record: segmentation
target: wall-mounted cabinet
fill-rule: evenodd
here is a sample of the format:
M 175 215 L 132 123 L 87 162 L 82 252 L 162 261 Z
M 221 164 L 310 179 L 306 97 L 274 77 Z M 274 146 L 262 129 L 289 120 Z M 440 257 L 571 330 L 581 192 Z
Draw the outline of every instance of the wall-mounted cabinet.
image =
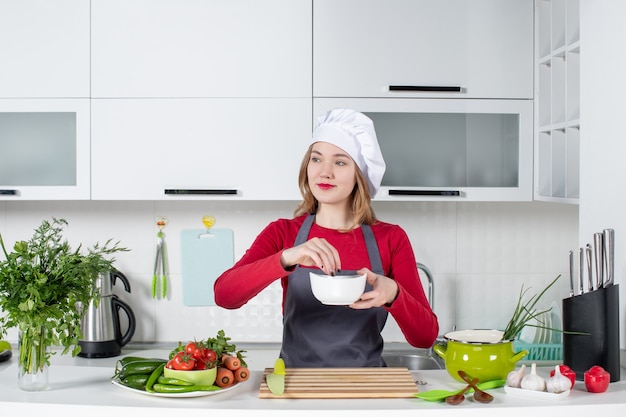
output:
M 304 155 L 310 131 L 311 99 L 93 99 L 92 104 L 92 200 L 191 200 L 195 199 L 262 200 L 299 200 L 300 196 L 297 181 L 301 159 Z
M 552 201 L 577 204 L 579 196 L 580 102 L 580 53 L 579 0 L 536 0 L 536 51 L 535 162 L 535 200 Z
M 77 200 L 90 198 L 90 99 L 0 99 L 0 200 Z
M 89 98 L 90 88 L 89 57 L 90 45 L 89 41 L 90 29 L 90 2 L 82 0 L 58 0 L 52 1 L 38 0 L 0 1 L 0 98 Z
M 92 96 L 96 98 L 231 97 L 311 97 L 311 50 L 312 35 L 311 0 L 204 0 L 92 0 L 92 60 Z
M 300 159 L 311 131 L 312 25 L 310 0 L 206 0 L 92 0 L 92 198 L 96 200 L 188 200 L 193 199 L 296 200 L 300 198 L 297 182 Z M 129 174 L 140 170 L 142 175 Z
M 533 105 L 531 100 L 407 99 L 343 99 L 315 98 L 314 108 L 316 115 L 336 107 L 349 107 L 365 113 L 374 121 L 376 132 L 387 166 L 376 200 L 397 201 L 532 201 L 532 159 Z
M 313 95 L 317 97 L 407 97 L 533 99 L 533 1 L 526 0 L 313 0 L 313 27 L 314 31 L 313 54 Z

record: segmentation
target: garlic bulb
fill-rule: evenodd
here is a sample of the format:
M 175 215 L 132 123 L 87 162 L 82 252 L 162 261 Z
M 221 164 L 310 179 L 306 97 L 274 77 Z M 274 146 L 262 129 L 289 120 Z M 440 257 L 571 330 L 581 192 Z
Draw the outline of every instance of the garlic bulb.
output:
M 521 388 L 530 390 L 539 391 L 545 391 L 546 383 L 545 379 L 538 375 L 536 371 L 536 363 L 532 363 L 531 370 L 530 374 L 526 375 L 522 379 L 521 384 Z
M 555 372 L 553 376 L 549 378 L 546 384 L 547 391 L 551 393 L 559 393 L 564 392 L 569 390 L 571 386 L 571 380 L 565 376 L 561 373 L 559 365 L 555 365 Z
M 521 386 L 521 382 L 523 378 L 525 373 L 526 365 L 522 364 L 520 368 L 518 370 L 514 370 L 508 373 L 506 380 L 506 384 L 510 387 L 515 388 L 520 388 Z

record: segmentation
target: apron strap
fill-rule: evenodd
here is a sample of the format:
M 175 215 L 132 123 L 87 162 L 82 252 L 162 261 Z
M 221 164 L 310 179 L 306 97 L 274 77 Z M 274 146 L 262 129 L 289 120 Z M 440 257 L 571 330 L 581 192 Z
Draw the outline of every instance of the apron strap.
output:
M 315 218 L 315 214 L 309 214 L 301 226 L 298 232 L 294 242 L 294 246 L 296 246 L 303 243 L 307 240 L 310 230 Z

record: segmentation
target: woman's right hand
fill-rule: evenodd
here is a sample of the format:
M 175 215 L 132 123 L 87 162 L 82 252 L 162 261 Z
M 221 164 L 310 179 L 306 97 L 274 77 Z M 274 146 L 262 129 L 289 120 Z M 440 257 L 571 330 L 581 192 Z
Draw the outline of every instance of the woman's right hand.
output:
M 284 250 L 281 256 L 281 263 L 285 270 L 299 264 L 305 266 L 314 266 L 319 268 L 327 274 L 332 275 L 337 271 L 341 270 L 341 266 L 339 254 L 335 248 L 329 242 L 322 238 L 313 238 L 297 246 Z

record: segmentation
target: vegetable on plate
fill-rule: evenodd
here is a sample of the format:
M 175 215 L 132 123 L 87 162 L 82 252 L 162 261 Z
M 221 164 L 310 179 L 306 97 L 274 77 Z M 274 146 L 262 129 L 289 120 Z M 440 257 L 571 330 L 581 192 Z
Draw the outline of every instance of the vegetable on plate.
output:
M 196 391 L 218 391 L 249 379 L 250 372 L 243 358 L 243 350 L 238 350 L 221 329 L 216 337 L 201 341 L 179 342 L 178 346 L 171 351 L 167 359 L 128 356 L 120 359 L 116 363 L 113 379 L 117 384 L 150 393 L 173 394 L 184 394 Z

